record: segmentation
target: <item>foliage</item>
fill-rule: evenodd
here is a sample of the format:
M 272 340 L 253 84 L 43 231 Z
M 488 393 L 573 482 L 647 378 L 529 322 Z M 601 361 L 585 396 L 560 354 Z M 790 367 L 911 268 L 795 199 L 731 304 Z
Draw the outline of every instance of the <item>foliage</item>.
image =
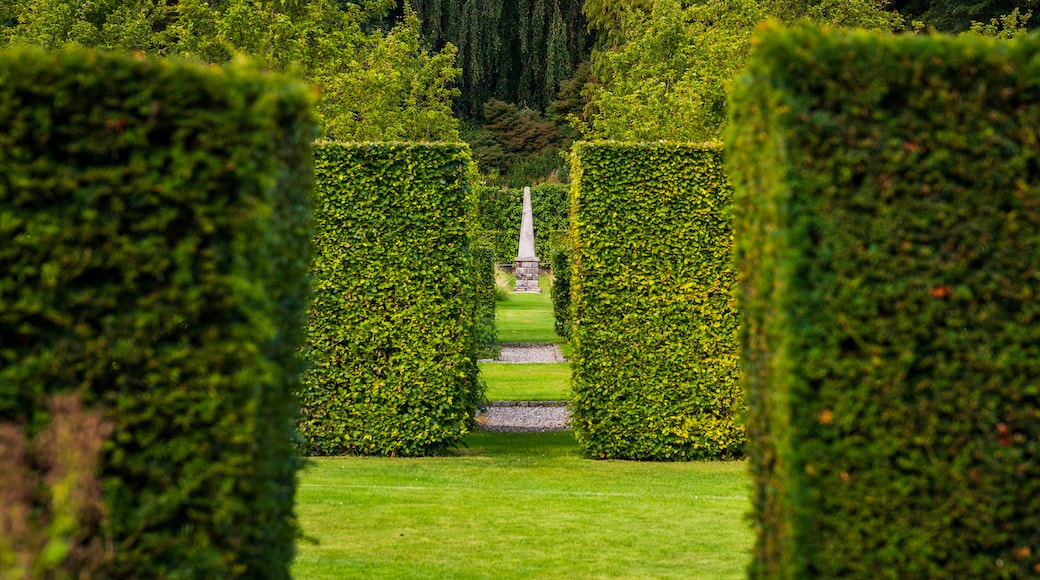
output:
M 495 262 L 501 264 L 512 263 L 517 255 L 523 206 L 523 188 L 505 188 L 482 186 L 476 188 L 478 199 L 477 227 L 480 231 L 479 235 L 494 247 Z M 531 187 L 531 196 L 536 255 L 546 264 L 550 259 L 551 253 L 549 240 L 552 232 L 568 228 L 568 208 L 567 194 L 569 186 L 558 184 L 542 184 Z
M 451 101 L 460 93 L 453 85 L 461 71 L 454 64 L 458 52 L 450 43 L 432 55 L 421 47 L 419 18 L 409 12 L 402 21 L 384 36 L 378 32 L 369 33 L 348 61 L 344 47 L 348 43 L 342 40 L 331 42 L 328 51 L 320 62 L 314 63 L 315 72 L 309 76 L 322 88 L 323 104 L 320 110 L 325 122 L 326 138 L 342 141 L 391 140 L 428 141 L 458 140 L 458 122 L 451 113 Z
M 1040 488 L 1040 307 L 1034 294 L 1040 274 L 1032 257 L 1040 251 L 1040 149 L 1037 139 L 1040 104 L 1040 38 L 1001 41 L 978 37 L 892 36 L 801 27 L 788 31 L 770 28 L 758 40 L 747 78 L 734 97 L 729 159 L 737 188 L 736 215 L 745 370 L 758 539 L 753 577 L 877 577 L 881 572 L 911 577 L 1027 577 L 1040 570 Z
M 897 24 L 892 15 L 883 11 L 875 0 L 831 0 L 824 2 L 807 2 L 791 0 L 707 0 L 703 2 L 689 2 L 682 0 L 655 0 L 644 8 L 627 4 L 625 10 L 611 9 L 609 17 L 602 17 L 617 27 L 616 42 L 594 52 L 592 58 L 593 81 L 585 86 L 588 100 L 583 119 L 574 116 L 576 125 L 586 139 L 704 141 L 718 138 L 726 122 L 726 96 L 729 84 L 746 62 L 751 34 L 759 23 L 769 17 L 790 21 L 805 17 L 842 26 L 891 28 Z
M 464 144 L 347 144 L 324 143 L 317 147 L 316 163 L 315 256 L 311 270 L 315 286 L 308 327 L 305 354 L 312 363 L 299 394 L 303 415 L 300 427 L 305 452 L 318 455 L 367 454 L 410 456 L 434 454 L 457 444 L 470 427 L 484 393 L 477 379 L 475 331 L 476 283 L 470 234 L 477 203 L 469 182 L 469 153 Z
M 495 170 L 504 175 L 518 173 L 517 169 L 525 162 L 548 153 L 558 167 L 561 163 L 559 153 L 566 144 L 565 138 L 555 125 L 545 118 L 540 112 L 527 108 L 522 109 L 513 104 L 491 99 L 484 106 L 486 122 L 483 127 L 488 132 L 490 139 L 486 144 L 478 140 L 479 147 L 474 146 L 474 157 L 482 171 Z M 531 181 L 520 181 L 518 186 L 533 185 Z M 549 175 L 548 171 L 542 175 Z
M 312 140 L 315 133 L 310 99 L 303 85 L 233 67 L 223 69 L 82 51 L 52 52 L 18 49 L 0 54 L 0 316 L 0 421 L 27 421 L 29 434 L 38 431 L 46 420 L 45 400 L 53 393 L 81 392 L 87 405 L 100 407 L 114 430 L 101 464 L 113 558 L 101 577 L 226 576 L 285 577 L 293 555 L 296 530 L 292 506 L 297 462 L 292 446 L 294 408 L 291 395 L 302 366 L 294 350 L 300 342 L 307 294 Z
M 675 460 L 734 457 L 741 454 L 745 433 L 737 422 L 745 409 L 739 384 L 737 316 L 732 297 L 735 275 L 731 253 L 733 234 L 730 218 L 731 190 L 726 177 L 721 148 L 714 145 L 578 143 L 574 150 L 575 181 L 571 190 L 572 273 L 573 423 L 578 441 L 589 454 L 604 458 Z
M 554 328 L 557 335 L 566 338 L 570 338 L 572 331 L 572 322 L 570 310 L 571 296 L 571 258 L 572 250 L 569 238 L 565 230 L 551 235 L 552 241 L 550 245 L 551 259 L 551 265 L 553 276 L 553 283 L 551 289 L 551 296 L 553 304 Z
M 613 0 L 584 0 L 582 8 L 583 13 L 587 19 L 589 28 L 600 33 L 606 46 L 617 46 L 626 43 L 631 22 L 635 19 L 641 18 L 654 9 L 654 0 L 633 0 L 626 2 L 617 2 Z
M 464 118 L 479 118 L 485 102 L 493 98 L 541 111 L 553 100 L 561 82 L 570 77 L 580 61 L 587 55 L 587 34 L 579 0 L 408 0 L 422 21 L 422 35 L 430 48 L 439 49 L 449 43 L 459 48 L 459 62 L 463 71 L 461 79 L 461 96 L 457 101 Z
M 50 421 L 28 442 L 21 426 L 0 422 L 0 517 L 0 568 L 5 578 L 91 577 L 97 574 L 104 560 L 104 533 L 102 522 L 105 514 L 99 477 L 99 466 L 102 444 L 111 431 L 111 425 L 103 420 L 99 413 L 84 410 L 77 394 L 54 395 L 48 405 Z
M 887 8 L 898 12 L 910 20 L 916 20 L 939 31 L 956 33 L 968 31 L 977 25 L 988 26 L 988 23 L 999 22 L 1017 11 L 1020 15 L 1024 15 L 1039 7 L 1040 3 L 1035 0 L 974 0 L 967 2 L 960 0 L 892 0 Z
M 1021 13 L 1018 7 L 1007 14 L 999 17 L 992 18 L 989 23 L 973 22 L 970 27 L 969 33 L 977 35 L 988 36 L 997 38 L 1010 39 L 1022 36 L 1028 33 L 1027 23 L 1032 16 L 1032 12 Z
M 250 0 L 155 2 L 151 0 L 31 0 L 15 3 L 6 27 L 0 17 L 0 41 L 54 48 L 70 44 L 112 50 L 141 52 L 162 56 L 187 56 L 205 63 L 226 63 L 243 54 L 264 69 L 290 72 L 318 85 L 323 95 L 316 106 L 327 138 L 348 140 L 379 139 L 437 140 L 458 138 L 458 123 L 451 115 L 450 102 L 458 93 L 451 85 L 462 71 L 453 66 L 457 51 L 449 45 L 432 55 L 420 46 L 418 18 L 410 11 L 387 33 L 370 25 L 394 6 L 393 0 L 375 0 L 361 4 L 321 0 L 298 0 L 261 3 Z
M 494 260 L 494 250 L 490 246 L 478 243 L 473 246 L 473 263 L 476 279 L 475 284 L 476 300 L 475 330 L 476 354 L 477 358 L 496 358 L 500 349 L 497 343 L 497 334 L 495 318 L 496 310 L 496 266 Z

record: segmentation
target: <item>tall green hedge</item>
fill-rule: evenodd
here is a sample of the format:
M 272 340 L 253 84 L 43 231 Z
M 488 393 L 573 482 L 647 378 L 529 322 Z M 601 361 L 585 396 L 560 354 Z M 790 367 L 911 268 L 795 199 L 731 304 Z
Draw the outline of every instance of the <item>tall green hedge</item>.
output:
M 292 391 L 303 368 L 296 354 L 305 318 L 310 231 L 311 145 L 316 132 L 305 87 L 243 70 L 196 66 L 81 51 L 53 53 L 13 49 L 0 57 L 0 421 L 24 421 L 31 432 L 45 424 L 46 403 L 51 393 L 77 391 L 115 426 L 103 453 L 102 479 L 111 551 L 101 577 L 288 577 L 297 529 L 292 506 L 298 462 L 291 442 L 296 422 Z
M 758 538 L 751 575 L 764 578 L 828 577 L 1023 578 L 1040 572 L 1040 271 L 1035 258 L 1040 252 L 1040 37 L 1008 42 L 977 38 L 889 36 L 798 28 L 767 30 L 758 38 L 748 74 L 733 97 L 729 160 L 735 185 L 746 386 L 751 406 L 749 420 Z
M 517 256 L 523 205 L 523 188 L 502 189 L 498 187 L 480 186 L 476 188 L 478 199 L 477 227 L 481 230 L 480 235 L 494 248 L 496 264 L 511 264 Z M 531 187 L 532 214 L 534 222 L 536 253 L 542 264 L 549 264 L 551 260 L 550 233 L 568 228 L 568 197 L 569 185 L 559 184 L 541 184 Z
M 573 321 L 573 423 L 579 442 L 588 453 L 598 457 L 667 460 L 734 457 L 741 454 L 745 435 L 737 421 L 745 408 L 739 382 L 737 330 L 738 318 L 733 301 L 735 271 L 732 262 L 731 189 L 726 175 L 722 151 L 719 145 L 576 143 L 572 161 L 571 220 L 573 248 L 571 290 Z
M 554 331 L 558 336 L 569 339 L 571 335 L 572 327 L 570 311 L 571 293 L 571 269 L 570 265 L 572 250 L 568 232 L 564 230 L 550 233 L 550 250 L 552 277 L 551 297 L 553 305 Z
M 300 428 L 307 453 L 324 455 L 347 454 L 416 455 L 433 454 L 456 444 L 469 429 L 484 394 L 477 379 L 475 342 L 476 285 L 470 236 L 477 201 L 469 183 L 470 157 L 465 144 L 351 144 L 323 143 L 316 148 L 315 256 L 312 268 L 315 290 L 308 328 L 306 354 L 313 364 L 299 394 L 304 416 Z
M 476 356 L 480 358 L 496 358 L 500 351 L 500 346 L 497 341 L 496 310 L 496 287 L 494 251 L 489 245 L 477 243 L 472 247 L 474 274 L 476 278 L 475 297 L 475 342 Z

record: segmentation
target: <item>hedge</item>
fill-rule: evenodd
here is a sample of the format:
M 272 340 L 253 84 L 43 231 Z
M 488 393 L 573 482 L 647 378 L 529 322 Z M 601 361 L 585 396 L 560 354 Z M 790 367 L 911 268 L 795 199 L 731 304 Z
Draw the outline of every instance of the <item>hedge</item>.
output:
M 311 144 L 316 132 L 306 87 L 234 67 L 225 69 L 82 51 L 51 53 L 20 49 L 0 53 L 0 344 L 0 421 L 23 422 L 31 435 L 47 423 L 46 403 L 52 394 L 74 392 L 103 413 L 115 430 L 105 446 L 101 476 L 108 513 L 105 532 L 111 543 L 102 577 L 288 577 L 297 531 L 293 507 L 298 462 L 292 443 L 296 410 L 291 395 L 303 367 L 296 353 L 305 317 L 310 230 Z
M 570 339 L 572 326 L 570 313 L 571 277 L 570 261 L 572 252 L 568 232 L 564 230 L 550 233 L 550 252 L 552 276 L 551 298 L 553 303 L 554 331 L 558 336 Z
M 735 275 L 732 259 L 731 193 L 720 145 L 578 143 L 572 153 L 571 227 L 573 248 L 571 290 L 572 323 L 573 423 L 578 441 L 587 453 L 596 457 L 666 460 L 737 457 L 741 454 L 745 434 L 738 420 L 745 408 L 739 382 L 737 330 L 738 318 L 733 302 Z
M 522 214 L 523 188 L 503 189 L 498 187 L 480 186 L 476 188 L 478 199 L 477 225 L 481 236 L 494 248 L 496 264 L 511 264 L 517 256 Z M 551 251 L 550 237 L 551 233 L 568 227 L 568 195 L 569 185 L 555 184 L 542 184 L 531 187 L 532 209 L 534 223 L 536 252 L 542 263 L 546 264 L 550 261 Z
M 495 318 L 496 312 L 496 287 L 494 251 L 489 245 L 476 243 L 472 248 L 474 273 L 476 278 L 475 295 L 476 306 L 475 323 L 475 341 L 476 357 L 481 358 L 497 358 L 500 351 L 500 346 L 497 341 L 497 330 Z
M 315 255 L 311 271 L 316 288 L 307 331 L 306 357 L 313 363 L 299 394 L 303 415 L 300 427 L 306 453 L 324 455 L 356 454 L 412 456 L 433 454 L 455 445 L 471 426 L 484 394 L 477 379 L 475 328 L 476 284 L 470 236 L 477 203 L 469 182 L 470 158 L 465 144 L 352 144 L 322 143 L 316 147 Z
M 752 572 L 753 577 L 1025 577 L 1040 572 L 1040 308 L 1036 298 L 1040 272 L 1034 257 L 1040 254 L 1040 65 L 1040 37 L 1005 42 L 979 38 L 891 36 L 800 27 L 790 31 L 769 28 L 758 37 L 748 74 L 735 91 L 728 142 L 736 197 L 741 306 L 744 316 L 743 344 L 758 536 Z

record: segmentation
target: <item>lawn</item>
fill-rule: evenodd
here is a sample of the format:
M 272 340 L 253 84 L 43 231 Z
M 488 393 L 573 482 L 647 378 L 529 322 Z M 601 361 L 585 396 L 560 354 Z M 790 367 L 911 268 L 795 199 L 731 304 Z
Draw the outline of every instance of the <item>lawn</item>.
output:
M 542 290 L 541 294 L 520 293 L 512 293 L 516 278 L 508 274 L 500 273 L 497 277 L 499 287 L 506 290 L 507 299 L 496 303 L 496 324 L 499 343 L 557 343 L 565 341 L 554 332 L 553 308 L 550 293 L 549 276 L 540 276 L 539 284 Z
M 566 400 L 570 398 L 570 363 L 564 363 L 532 363 L 522 364 L 500 363 L 483 363 L 479 365 L 481 378 L 488 384 L 487 400 Z
M 417 459 L 369 458 L 327 458 L 311 460 L 301 476 L 296 506 L 305 535 L 318 543 L 301 542 L 293 573 L 295 578 L 564 578 L 743 578 L 754 536 L 743 515 L 750 509 L 748 476 L 744 462 L 657 463 L 589 460 L 582 458 L 570 432 L 523 434 L 475 432 L 466 438 L 466 445 L 455 456 Z

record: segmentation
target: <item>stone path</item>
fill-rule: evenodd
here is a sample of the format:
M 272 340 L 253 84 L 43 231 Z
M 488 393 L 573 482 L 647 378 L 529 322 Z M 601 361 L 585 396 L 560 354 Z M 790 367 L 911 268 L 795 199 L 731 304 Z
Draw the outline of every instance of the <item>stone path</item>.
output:
M 489 407 L 481 412 L 477 417 L 477 422 L 485 431 L 514 432 L 541 432 L 567 430 L 569 426 L 570 413 L 564 401 L 497 401 L 491 403 Z
M 494 401 L 477 415 L 477 422 L 483 430 L 505 432 L 540 432 L 569 430 L 570 413 L 566 406 L 566 401 Z M 566 362 L 558 345 L 554 344 L 528 343 L 504 343 L 498 358 L 480 361 L 488 362 L 522 364 L 527 363 L 549 363 Z
M 557 344 L 534 343 L 502 343 L 500 355 L 495 359 L 484 359 L 479 362 L 514 363 L 548 363 L 567 362 Z

